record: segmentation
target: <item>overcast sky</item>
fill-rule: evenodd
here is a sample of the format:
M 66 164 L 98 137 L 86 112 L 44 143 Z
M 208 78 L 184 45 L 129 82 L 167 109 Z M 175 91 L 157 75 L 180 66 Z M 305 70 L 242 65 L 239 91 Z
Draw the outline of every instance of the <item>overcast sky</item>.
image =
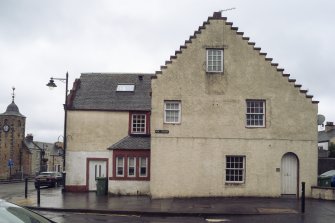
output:
M 215 11 L 232 8 L 236 9 L 222 13 L 247 36 L 270 57 L 293 78 L 314 96 L 313 100 L 319 100 L 319 114 L 325 115 L 327 121 L 335 121 L 334 83 L 335 61 L 334 57 L 335 47 L 334 41 L 335 31 L 335 0 L 283 0 L 279 1 L 269 0 L 155 0 L 41 0 L 0 0 L 0 113 L 4 113 L 11 100 L 12 86 L 16 87 L 16 95 L 15 102 L 26 119 L 26 133 L 33 133 L 35 141 L 56 142 L 63 133 L 63 107 L 66 85 L 56 81 L 58 87 L 52 92 L 45 86 L 51 76 L 63 78 L 68 70 L 70 77 L 69 88 L 71 88 L 75 78 L 79 78 L 81 73 L 90 72 L 129 72 L 154 73 L 189 37 Z

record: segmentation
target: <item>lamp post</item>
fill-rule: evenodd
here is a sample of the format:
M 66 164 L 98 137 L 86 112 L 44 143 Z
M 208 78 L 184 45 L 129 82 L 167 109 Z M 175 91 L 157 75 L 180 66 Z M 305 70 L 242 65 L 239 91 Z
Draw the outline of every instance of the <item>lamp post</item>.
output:
M 61 191 L 65 192 L 66 190 L 66 185 L 65 187 L 66 181 L 66 157 L 67 139 L 67 132 L 66 134 L 67 128 L 67 106 L 68 102 L 67 98 L 68 88 L 68 71 L 66 74 L 66 78 L 55 78 L 51 77 L 49 83 L 46 85 L 51 89 L 58 86 L 54 83 L 54 80 L 58 80 L 62 82 L 66 81 L 65 82 L 66 86 L 65 92 L 65 96 L 64 113 L 64 128 L 63 132 L 64 136 L 63 145 L 64 152 L 63 153 L 63 190 Z

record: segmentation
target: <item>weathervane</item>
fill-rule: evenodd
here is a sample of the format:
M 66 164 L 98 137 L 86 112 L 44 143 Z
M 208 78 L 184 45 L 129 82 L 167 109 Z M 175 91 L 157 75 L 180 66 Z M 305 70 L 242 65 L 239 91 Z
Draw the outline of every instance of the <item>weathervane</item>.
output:
M 15 87 L 13 85 L 12 90 L 13 90 L 12 97 L 12 101 L 14 104 L 15 92 Z
M 220 10 L 220 12 L 227 11 L 235 10 L 237 8 L 233 7 L 232 8 L 228 8 L 226 9 Z

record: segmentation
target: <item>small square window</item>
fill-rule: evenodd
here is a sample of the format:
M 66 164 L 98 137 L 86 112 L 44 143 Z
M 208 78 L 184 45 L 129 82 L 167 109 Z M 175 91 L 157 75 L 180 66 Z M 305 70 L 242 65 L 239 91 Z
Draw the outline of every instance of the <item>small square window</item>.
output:
M 179 101 L 165 101 L 164 104 L 164 123 L 180 123 L 181 121 L 181 102 Z
M 146 132 L 146 114 L 132 114 L 131 133 L 134 134 L 145 134 Z
M 223 50 L 221 49 L 207 49 L 207 68 L 207 72 L 223 72 Z

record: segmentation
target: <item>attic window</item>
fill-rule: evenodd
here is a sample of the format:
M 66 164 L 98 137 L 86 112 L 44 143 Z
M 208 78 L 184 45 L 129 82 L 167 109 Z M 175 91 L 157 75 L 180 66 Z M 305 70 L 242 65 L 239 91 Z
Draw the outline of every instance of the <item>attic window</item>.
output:
M 207 62 L 206 60 L 207 66 L 207 72 L 223 72 L 223 50 L 221 49 L 207 49 Z
M 134 86 L 135 88 L 134 84 L 118 84 L 117 87 L 116 91 L 121 92 L 133 92 L 134 90 Z

